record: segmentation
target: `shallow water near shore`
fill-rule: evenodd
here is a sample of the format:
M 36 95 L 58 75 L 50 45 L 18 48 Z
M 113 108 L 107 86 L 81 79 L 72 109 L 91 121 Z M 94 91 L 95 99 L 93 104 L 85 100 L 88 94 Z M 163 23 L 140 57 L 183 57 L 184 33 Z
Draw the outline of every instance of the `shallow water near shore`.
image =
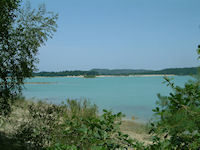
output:
M 165 81 L 162 76 L 150 76 L 146 77 L 142 76 L 140 77 L 109 77 L 89 78 L 85 78 L 75 77 L 71 78 L 65 77 L 43 77 L 41 78 L 37 77 L 30 79 L 25 80 L 29 84 L 25 84 L 25 87 L 23 91 L 23 95 L 28 99 L 43 100 L 57 104 L 59 104 L 67 99 L 77 99 L 79 100 L 84 99 L 88 99 L 92 104 L 96 104 L 98 107 L 101 114 L 102 109 L 106 109 L 111 110 L 116 113 L 117 112 L 121 112 L 126 115 L 126 119 L 131 119 L 133 115 L 136 121 L 147 122 L 151 118 L 153 114 L 152 109 L 156 106 L 155 104 L 158 99 L 156 94 L 160 93 L 163 95 L 168 95 L 171 89 L 161 82 Z M 173 83 L 174 81 L 175 85 L 183 86 L 185 82 L 193 78 L 189 76 L 168 76 L 174 78 Z

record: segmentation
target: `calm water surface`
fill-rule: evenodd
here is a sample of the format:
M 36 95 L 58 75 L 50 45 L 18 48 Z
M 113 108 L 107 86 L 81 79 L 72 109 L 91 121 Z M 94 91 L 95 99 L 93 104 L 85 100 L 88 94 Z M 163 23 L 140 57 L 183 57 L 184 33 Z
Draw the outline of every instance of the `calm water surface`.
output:
M 155 76 L 153 77 L 112 77 L 90 78 L 82 78 L 74 77 L 76 78 L 58 77 L 50 77 L 34 78 L 26 80 L 26 82 L 41 82 L 41 84 L 26 84 L 23 93 L 25 97 L 29 99 L 32 98 L 49 101 L 58 104 L 64 101 L 68 98 L 73 99 L 88 99 L 91 103 L 95 103 L 99 107 L 100 113 L 102 109 L 109 109 L 115 112 L 123 112 L 126 116 L 128 118 L 135 116 L 138 121 L 147 121 L 151 118 L 153 114 L 152 110 L 155 106 L 155 103 L 158 99 L 156 95 L 160 93 L 167 96 L 171 89 L 161 82 L 164 82 L 163 77 Z M 186 81 L 193 78 L 189 76 L 174 76 L 174 81 L 176 85 L 183 86 Z M 43 83 L 48 81 L 48 84 Z

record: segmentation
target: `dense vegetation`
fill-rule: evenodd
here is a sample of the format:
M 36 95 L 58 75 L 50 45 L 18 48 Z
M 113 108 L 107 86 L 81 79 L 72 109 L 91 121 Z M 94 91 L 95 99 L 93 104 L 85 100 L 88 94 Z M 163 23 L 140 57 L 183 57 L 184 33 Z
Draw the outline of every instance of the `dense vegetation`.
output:
M 107 149 L 126 149 L 133 146 L 133 141 L 127 134 L 123 134 L 120 130 L 121 121 L 122 113 L 113 114 L 109 111 L 104 110 L 103 114 L 99 116 L 97 113 L 97 107 L 88 103 L 86 100 L 82 102 L 74 100 L 67 100 L 67 102 L 60 105 L 48 104 L 44 102 L 37 102 L 26 101 L 20 98 L 11 106 L 13 110 L 9 117 L 1 116 L 0 133 L 0 141 L 1 139 L 0 149 L 24 149 L 22 150 L 31 149 L 38 149 L 67 150 L 92 149 L 96 150 Z M 4 134 L 1 133 L 2 130 Z
M 80 70 L 74 71 L 70 71 L 52 72 L 44 72 L 34 73 L 34 76 L 51 76 L 49 77 L 58 76 L 81 76 L 79 75 L 85 76 L 85 75 L 89 76 L 106 75 L 126 75 L 124 76 L 133 75 L 147 75 L 162 74 L 169 75 L 167 74 L 180 75 L 193 75 L 197 74 L 198 70 L 198 67 L 193 67 L 189 68 L 172 68 L 155 71 L 151 70 L 140 70 L 122 69 L 117 69 L 113 70 L 105 69 L 93 69 L 89 71 L 78 71 Z
M 193 67 L 189 68 L 171 68 L 155 71 L 149 71 L 142 74 L 164 74 L 168 75 L 166 74 L 181 75 L 196 75 L 198 71 L 198 67 Z
M 52 77 L 57 76 L 94 76 L 99 75 L 99 73 L 94 71 L 82 71 L 76 70 L 78 71 L 68 71 L 54 72 L 44 72 L 34 73 L 34 76 L 48 76 Z
M 111 69 L 113 70 L 107 69 L 92 69 L 92 71 L 95 71 L 102 75 L 127 75 L 131 74 L 142 73 L 140 74 L 147 72 L 152 70 L 140 70 L 126 69 Z
M 30 4 L 27 4 L 25 8 L 21 6 L 21 0 L 1 0 L 0 3 L 0 114 L 4 114 L 7 115 L 10 110 L 10 105 L 14 101 L 16 96 L 21 92 L 24 82 L 25 78 L 29 78 L 33 76 L 33 71 L 36 71 L 36 67 L 35 65 L 38 61 L 36 56 L 38 52 L 38 48 L 43 45 L 44 45 L 48 38 L 51 38 L 53 34 L 56 30 L 56 26 L 57 15 L 55 15 L 51 12 L 47 12 L 44 5 L 41 6 L 37 9 L 31 9 Z
M 188 81 L 183 88 L 178 86 L 175 86 L 173 82 L 171 82 L 169 78 L 165 78 L 167 85 L 171 87 L 173 91 L 167 96 L 162 96 L 158 94 L 159 101 L 157 103 L 157 107 L 153 110 L 158 117 L 158 118 L 151 123 L 151 128 L 150 132 L 153 136 L 153 144 L 148 147 L 158 149 L 169 149 L 186 150 L 191 149 L 198 150 L 200 147 L 200 80 L 194 81 Z

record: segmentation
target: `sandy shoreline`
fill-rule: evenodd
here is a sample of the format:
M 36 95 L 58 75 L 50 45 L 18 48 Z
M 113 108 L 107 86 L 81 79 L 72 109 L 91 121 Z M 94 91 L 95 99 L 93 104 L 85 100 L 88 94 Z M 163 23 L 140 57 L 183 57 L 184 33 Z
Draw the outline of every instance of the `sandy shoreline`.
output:
M 96 76 L 96 78 L 111 77 L 150 77 L 165 76 L 177 76 L 173 74 L 153 74 L 151 75 L 126 75 L 128 76 L 124 75 L 100 75 Z M 59 78 L 57 77 L 66 78 L 84 78 L 84 76 L 80 75 L 82 76 L 35 76 L 35 78 L 49 78 L 47 77 L 51 78 L 54 77 Z

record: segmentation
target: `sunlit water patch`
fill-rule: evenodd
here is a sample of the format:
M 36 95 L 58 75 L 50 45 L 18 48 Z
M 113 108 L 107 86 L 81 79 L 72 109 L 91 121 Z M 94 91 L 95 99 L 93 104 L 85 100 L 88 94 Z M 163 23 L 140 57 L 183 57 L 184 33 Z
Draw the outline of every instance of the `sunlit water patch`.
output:
M 161 82 L 164 81 L 163 77 L 157 76 L 150 77 L 115 77 L 89 78 L 80 78 L 54 77 L 50 77 L 32 78 L 25 81 L 30 84 L 25 84 L 25 88 L 23 91 L 24 96 L 29 99 L 35 98 L 37 100 L 45 100 L 53 103 L 58 104 L 64 101 L 68 98 L 73 99 L 82 99 L 87 98 L 91 103 L 95 103 L 99 108 L 100 114 L 102 109 L 108 109 L 117 112 L 121 111 L 125 114 L 127 118 L 131 118 L 133 116 L 138 120 L 143 121 L 147 121 L 151 118 L 153 114 L 152 110 L 155 106 L 156 99 L 158 101 L 157 94 L 160 93 L 163 95 L 168 95 L 171 89 Z M 186 81 L 193 78 L 189 76 L 174 76 L 174 81 L 176 85 L 183 86 Z

